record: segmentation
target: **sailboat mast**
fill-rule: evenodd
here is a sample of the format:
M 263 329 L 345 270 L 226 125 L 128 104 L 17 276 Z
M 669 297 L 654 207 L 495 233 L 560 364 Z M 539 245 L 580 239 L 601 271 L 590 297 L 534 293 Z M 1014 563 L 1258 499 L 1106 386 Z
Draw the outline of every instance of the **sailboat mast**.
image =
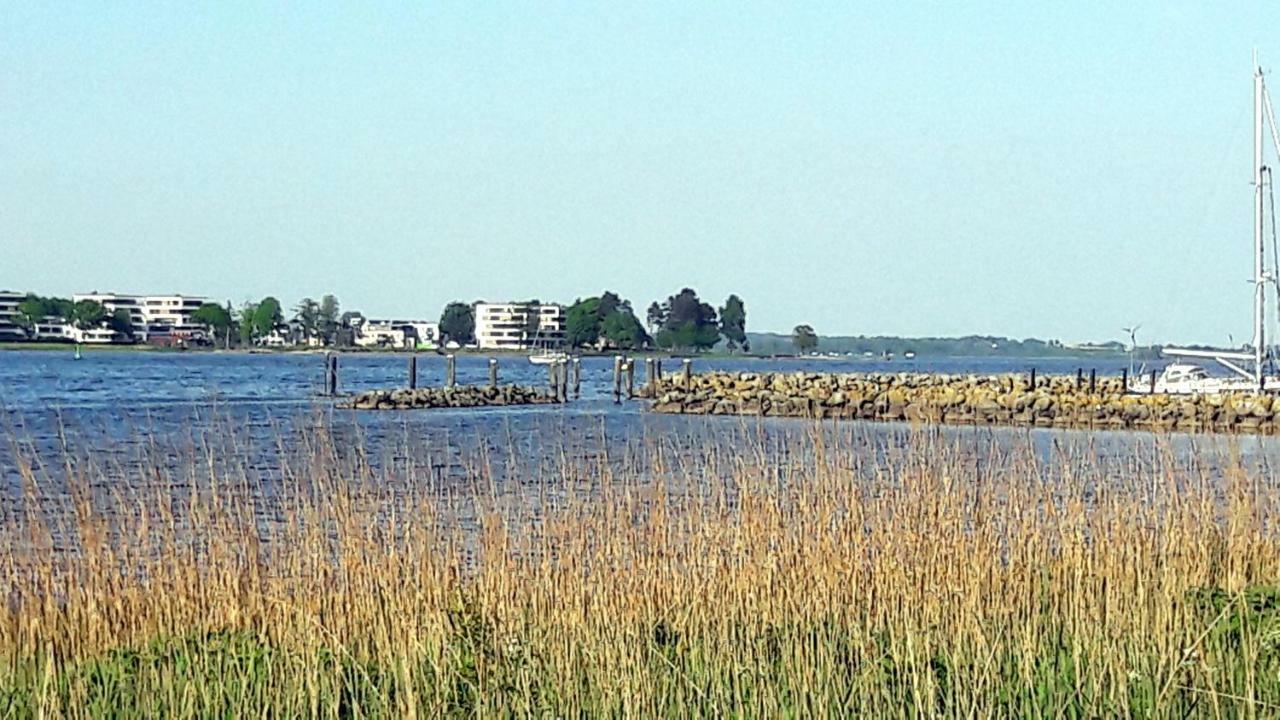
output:
M 1255 262 L 1254 319 L 1253 343 L 1255 366 L 1255 380 L 1261 388 L 1263 380 L 1263 357 L 1265 341 L 1264 332 L 1264 305 L 1265 289 L 1264 266 L 1263 221 L 1263 110 L 1264 96 L 1263 75 L 1255 53 L 1254 62 L 1255 67 L 1254 82 L 1254 184 L 1255 188 L 1254 219 L 1254 258 Z

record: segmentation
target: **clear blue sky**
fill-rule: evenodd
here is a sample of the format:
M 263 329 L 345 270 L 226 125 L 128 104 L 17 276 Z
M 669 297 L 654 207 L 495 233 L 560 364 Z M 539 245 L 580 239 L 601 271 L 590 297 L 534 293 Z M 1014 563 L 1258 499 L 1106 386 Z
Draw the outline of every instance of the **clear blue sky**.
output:
M 745 297 L 752 330 L 784 330 L 806 321 L 825 334 L 994 334 L 1100 340 L 1118 338 L 1123 324 L 1143 322 L 1142 340 L 1218 342 L 1250 333 L 1250 54 L 1257 46 L 1266 66 L 1280 69 L 1280 5 L 1259 2 L 1212 10 L 1209 3 L 687 3 L 461 3 L 424 8 L 356 3 L 75 4 L 9 2 L 0 23 L 0 287 L 60 294 L 89 289 L 197 293 L 236 301 L 271 293 L 290 306 L 303 296 L 335 292 L 346 307 L 377 315 L 435 316 L 447 300 L 536 298 L 568 301 L 609 287 L 642 307 L 687 285 L 718 304 L 731 291 Z

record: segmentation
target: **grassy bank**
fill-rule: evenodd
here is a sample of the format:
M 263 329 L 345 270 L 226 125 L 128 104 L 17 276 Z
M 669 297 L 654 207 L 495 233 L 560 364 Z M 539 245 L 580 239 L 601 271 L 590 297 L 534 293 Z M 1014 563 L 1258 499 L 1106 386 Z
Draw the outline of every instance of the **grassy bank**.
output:
M 1163 451 L 1105 464 L 1088 450 L 1038 455 L 1023 445 L 952 443 L 923 432 L 880 446 L 852 431 L 792 437 L 782 446 L 744 425 L 730 442 L 655 440 L 620 458 L 601 451 L 556 464 L 529 462 L 500 478 L 483 452 L 468 462 L 465 476 L 448 481 L 403 458 L 380 463 L 324 432 L 282 439 L 288 458 L 277 477 L 265 479 L 239 441 L 196 442 L 175 457 L 154 450 L 136 467 L 22 451 L 22 484 L 0 506 L 0 585 L 9 589 L 0 611 L 0 717 L 142 715 L 154 717 L 263 716 L 407 717 L 523 715 L 945 717 L 1269 716 L 1280 710 L 1280 548 L 1275 535 L 1280 508 L 1274 477 L 1231 454 L 1186 463 Z M 130 473 L 126 481 L 101 481 L 109 470 Z

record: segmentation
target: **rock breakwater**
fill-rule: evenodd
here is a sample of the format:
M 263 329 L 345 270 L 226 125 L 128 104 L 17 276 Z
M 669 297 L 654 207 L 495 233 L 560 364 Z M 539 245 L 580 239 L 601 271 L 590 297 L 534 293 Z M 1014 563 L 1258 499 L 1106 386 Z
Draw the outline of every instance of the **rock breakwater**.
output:
M 493 386 L 461 386 L 437 388 L 378 390 L 357 394 L 344 403 L 343 407 L 361 410 L 393 410 L 485 407 L 553 404 L 558 402 L 549 392 L 515 385 Z
M 651 410 L 661 413 L 746 415 L 817 418 L 839 418 L 930 423 L 1012 425 L 1043 427 L 1099 428 L 1271 433 L 1280 432 L 1280 397 L 1258 394 L 1182 396 L 1125 394 L 1121 378 L 1098 378 L 1090 390 L 1090 381 L 1072 376 L 1039 377 L 1033 385 L 1026 375 L 836 374 L 792 373 L 735 373 L 713 372 L 690 376 L 668 375 L 641 393 L 652 401 Z

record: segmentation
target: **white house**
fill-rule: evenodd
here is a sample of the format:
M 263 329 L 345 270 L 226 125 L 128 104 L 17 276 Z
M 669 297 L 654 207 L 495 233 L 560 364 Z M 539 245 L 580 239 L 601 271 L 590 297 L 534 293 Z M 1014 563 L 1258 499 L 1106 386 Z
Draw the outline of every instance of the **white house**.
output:
M 355 327 L 355 344 L 362 347 L 433 347 L 438 343 L 439 327 L 438 322 L 422 320 L 378 319 L 362 319 Z

